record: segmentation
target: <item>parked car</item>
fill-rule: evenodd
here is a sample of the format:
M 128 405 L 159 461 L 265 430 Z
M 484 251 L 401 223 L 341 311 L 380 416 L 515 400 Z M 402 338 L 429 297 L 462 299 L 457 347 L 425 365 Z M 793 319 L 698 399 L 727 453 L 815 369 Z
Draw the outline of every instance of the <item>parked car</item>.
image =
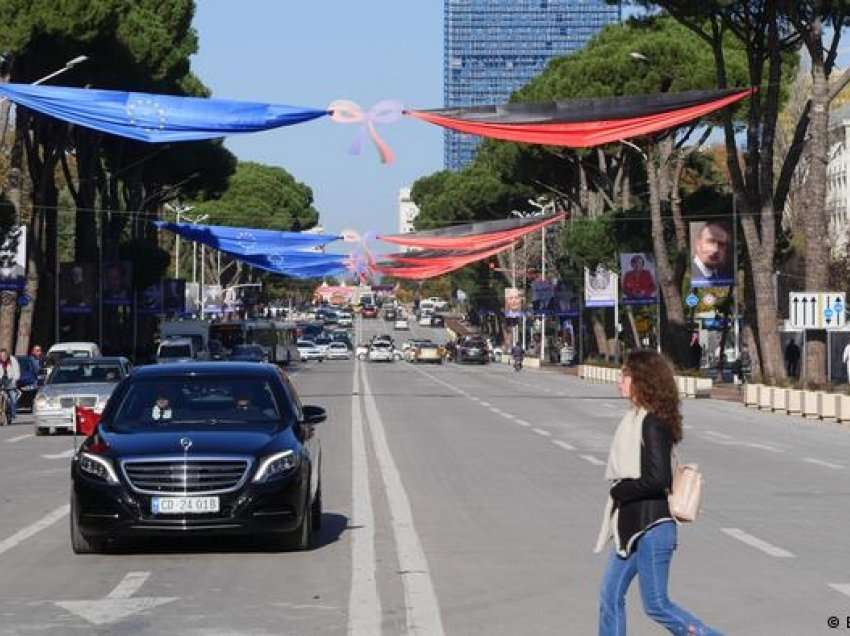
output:
M 66 358 L 60 361 L 47 378 L 45 385 L 40 388 L 33 402 L 34 427 L 36 435 L 65 431 L 72 432 L 75 427 L 75 406 L 82 406 L 90 408 L 97 412 L 102 411 L 118 382 L 130 375 L 131 365 L 125 357 L 105 357 L 88 359 L 74 358 Z
M 230 354 L 229 361 L 255 362 L 269 362 L 268 354 L 263 346 L 256 344 L 240 344 L 234 346 Z
M 302 361 L 317 360 L 320 362 L 324 359 L 324 355 L 321 350 L 317 347 L 313 341 L 307 340 L 298 340 L 296 346 Z
M 331 360 L 338 359 L 349 360 L 351 357 L 351 350 L 342 342 L 335 341 L 330 344 L 326 353 L 326 359 Z
M 70 541 L 74 553 L 97 553 L 109 550 L 113 540 L 146 536 L 240 535 L 271 538 L 276 546 L 291 549 L 309 549 L 322 522 L 321 443 L 314 427 L 326 419 L 326 411 L 318 406 L 302 406 L 293 386 L 283 372 L 271 365 L 227 362 L 145 366 L 119 385 L 114 400 L 110 400 L 94 433 L 83 442 L 71 464 Z
M 373 342 L 369 349 L 368 360 L 374 362 L 378 361 L 391 362 L 395 361 L 394 348 L 392 344 L 384 341 Z
M 17 404 L 18 410 L 31 410 L 33 405 L 33 401 L 39 386 L 39 375 L 36 369 L 36 362 L 31 356 L 23 355 L 15 356 L 18 362 L 20 370 L 20 378 L 17 383 L 17 387 L 20 392 Z
M 465 336 L 457 346 L 455 361 L 459 363 L 469 363 L 471 362 L 483 364 L 487 364 L 490 360 L 490 356 L 486 342 L 479 336 Z

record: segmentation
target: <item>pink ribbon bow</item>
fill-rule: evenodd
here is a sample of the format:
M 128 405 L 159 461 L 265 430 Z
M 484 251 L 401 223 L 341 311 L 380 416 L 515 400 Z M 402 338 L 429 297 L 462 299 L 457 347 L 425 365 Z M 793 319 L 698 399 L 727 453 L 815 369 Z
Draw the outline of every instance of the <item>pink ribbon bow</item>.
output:
M 361 127 L 350 148 L 350 153 L 357 155 L 361 153 L 366 134 L 369 134 L 379 153 L 382 163 L 387 164 L 393 163 L 395 159 L 394 153 L 378 134 L 374 124 L 385 124 L 397 122 L 403 114 L 403 105 L 395 100 L 383 100 L 374 105 L 371 109 L 365 111 L 357 104 L 348 100 L 337 100 L 329 105 L 328 109 L 331 113 L 331 118 L 334 122 L 344 124 L 360 124 Z

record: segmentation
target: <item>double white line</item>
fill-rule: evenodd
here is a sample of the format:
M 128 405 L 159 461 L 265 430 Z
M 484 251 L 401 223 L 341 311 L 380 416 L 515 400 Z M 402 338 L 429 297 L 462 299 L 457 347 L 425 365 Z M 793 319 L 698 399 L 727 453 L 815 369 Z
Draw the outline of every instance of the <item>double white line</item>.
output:
M 375 521 L 369 490 L 368 467 L 364 428 L 368 429 L 387 498 L 404 592 L 406 612 L 406 634 L 426 636 L 443 636 L 444 632 L 439 607 L 424 549 L 415 527 L 411 505 L 397 466 L 390 451 L 383 422 L 372 394 L 365 366 L 362 377 L 366 427 L 359 400 L 360 361 L 355 361 L 352 402 L 353 516 L 354 536 L 352 540 L 352 581 L 349 608 L 348 634 L 352 636 L 374 636 L 381 633 L 381 605 L 377 588 L 375 550 Z

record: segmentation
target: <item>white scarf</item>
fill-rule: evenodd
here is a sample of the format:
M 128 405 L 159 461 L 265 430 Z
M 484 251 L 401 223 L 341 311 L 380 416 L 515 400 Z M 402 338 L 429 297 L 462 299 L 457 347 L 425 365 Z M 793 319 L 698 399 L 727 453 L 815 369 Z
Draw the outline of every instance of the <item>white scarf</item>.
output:
M 643 420 L 648 413 L 645 409 L 636 407 L 629 410 L 623 417 L 617 428 L 610 448 L 605 475 L 605 479 L 614 482 L 623 479 L 638 479 L 641 475 L 640 467 Z M 606 504 L 602 524 L 597 540 L 594 552 L 601 552 L 610 538 L 615 535 L 617 526 L 617 515 L 614 509 L 614 502 L 609 493 Z

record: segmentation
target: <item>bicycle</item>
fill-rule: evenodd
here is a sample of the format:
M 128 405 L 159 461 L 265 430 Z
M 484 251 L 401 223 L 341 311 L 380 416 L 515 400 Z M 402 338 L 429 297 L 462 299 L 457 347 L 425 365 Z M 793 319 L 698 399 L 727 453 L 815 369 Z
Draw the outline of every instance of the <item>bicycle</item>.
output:
M 5 388 L 0 390 L 0 426 L 6 426 L 11 424 L 11 403 L 8 394 L 8 392 Z

